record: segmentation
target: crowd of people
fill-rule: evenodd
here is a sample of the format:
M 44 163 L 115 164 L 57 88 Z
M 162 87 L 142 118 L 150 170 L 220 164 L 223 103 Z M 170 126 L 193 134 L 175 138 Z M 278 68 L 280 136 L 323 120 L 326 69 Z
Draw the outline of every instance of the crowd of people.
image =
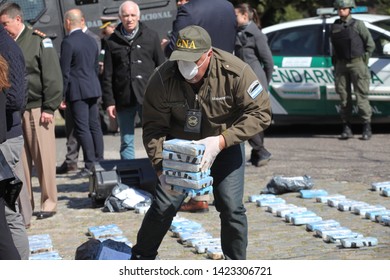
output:
M 120 133 L 119 157 L 124 160 L 136 159 L 134 148 L 134 131 L 137 115 L 142 120 L 144 146 L 158 177 L 154 200 L 141 225 L 131 259 L 156 259 L 160 245 L 177 211 L 202 212 L 208 211 L 209 195 L 189 199 L 183 194 L 169 191 L 162 170 L 162 145 L 165 140 L 176 138 L 194 140 L 206 147 L 202 162 L 203 170 L 210 169 L 213 180 L 213 202 L 220 215 L 222 249 L 226 259 L 245 259 L 248 240 L 248 228 L 245 208 L 243 202 L 245 164 L 259 167 L 268 163 L 272 155 L 264 146 L 264 132 L 271 123 L 272 113 L 268 89 L 274 66 L 267 38 L 261 30 L 260 18 L 254 7 L 244 3 L 235 6 L 225 0 L 179 0 L 177 14 L 168 38 L 161 38 L 140 19 L 141 13 L 138 4 L 132 1 L 124 1 L 119 8 L 118 19 L 111 18 L 101 27 L 102 33 L 100 38 L 86 27 L 84 13 L 79 9 L 71 9 L 64 13 L 64 27 L 67 35 L 63 40 L 59 57 L 51 39 L 41 32 L 30 27 L 24 21 L 23 11 L 18 4 L 10 2 L 0 5 L 0 113 L 5 115 L 0 118 L 0 148 L 2 163 L 0 190 L 0 231 L 3 238 L 0 242 L 0 259 L 29 259 L 27 232 L 34 214 L 38 220 L 54 217 L 57 210 L 57 192 L 56 175 L 78 171 L 78 177 L 92 176 L 93 164 L 104 159 L 104 143 L 98 108 L 103 108 Z M 350 137 L 348 121 L 349 98 L 344 90 L 349 68 L 342 66 L 346 49 L 338 50 L 340 36 L 333 36 L 332 41 L 336 47 L 337 71 L 341 75 L 336 80 L 343 104 L 342 117 L 344 124 L 343 138 Z M 68 154 L 62 164 L 57 167 L 54 112 L 59 109 L 64 111 Z M 362 115 L 365 119 L 363 136 L 367 141 L 371 136 L 370 117 L 364 97 L 366 88 L 361 87 Z M 39 211 L 35 211 L 32 183 L 33 168 L 35 168 L 41 192 Z M 17 199 L 11 203 L 3 198 L 7 188 L 16 184 L 20 180 L 21 189 Z M 340 11 L 351 9 L 353 5 L 336 0 L 341 20 L 350 20 L 350 15 Z M 358 54 L 370 55 L 371 41 L 361 26 L 367 47 L 362 44 Z M 194 128 L 187 123 L 188 114 L 196 114 L 200 124 Z M 358 43 L 359 37 L 352 31 L 342 35 L 341 40 L 353 39 Z M 250 159 L 245 159 L 244 141 L 249 141 L 252 148 Z M 83 153 L 84 165 L 79 171 L 78 160 L 80 147 Z M 5 179 L 7 167 L 12 170 L 12 178 Z M 336 22 L 334 30 L 343 22 Z

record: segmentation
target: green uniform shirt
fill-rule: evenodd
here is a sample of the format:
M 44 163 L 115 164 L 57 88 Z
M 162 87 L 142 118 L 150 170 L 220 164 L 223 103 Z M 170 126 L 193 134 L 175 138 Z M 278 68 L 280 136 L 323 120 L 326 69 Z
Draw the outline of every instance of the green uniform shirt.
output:
M 188 109 L 196 108 L 196 95 L 191 85 L 185 81 L 178 69 L 176 61 L 168 61 L 157 68 L 151 77 L 146 88 L 143 106 L 143 141 L 148 155 L 157 171 L 162 170 L 162 145 L 164 140 L 175 138 L 191 140 L 197 140 L 222 134 L 225 139 L 227 147 L 246 141 L 269 126 L 271 121 L 271 110 L 269 96 L 267 90 L 263 89 L 251 67 L 235 56 L 219 49 L 213 48 L 213 55 L 210 62 L 209 71 L 204 78 L 204 82 L 198 93 L 198 103 L 202 113 L 201 133 L 184 132 L 186 113 Z
M 63 97 L 63 82 L 61 70 L 57 53 L 50 38 L 46 38 L 42 33 L 33 31 L 27 25 L 16 41 L 22 50 L 24 55 L 28 74 L 28 97 L 26 109 L 38 108 L 41 107 L 42 111 L 53 114 L 61 102 Z
M 363 21 L 357 20 L 356 28 L 362 39 L 365 47 L 366 55 L 368 55 L 367 59 L 371 56 L 375 49 L 375 42 L 374 42 L 370 32 L 365 25 Z

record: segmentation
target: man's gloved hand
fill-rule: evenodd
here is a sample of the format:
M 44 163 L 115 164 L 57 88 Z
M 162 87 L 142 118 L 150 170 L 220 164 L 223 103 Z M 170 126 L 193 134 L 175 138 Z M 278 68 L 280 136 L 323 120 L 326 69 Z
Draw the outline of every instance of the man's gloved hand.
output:
M 208 170 L 212 165 L 216 157 L 219 153 L 221 151 L 220 144 L 219 135 L 217 136 L 213 136 L 209 137 L 196 141 L 192 141 L 192 143 L 197 144 L 201 144 L 205 145 L 205 152 L 202 158 L 201 165 L 201 170 L 204 171 Z

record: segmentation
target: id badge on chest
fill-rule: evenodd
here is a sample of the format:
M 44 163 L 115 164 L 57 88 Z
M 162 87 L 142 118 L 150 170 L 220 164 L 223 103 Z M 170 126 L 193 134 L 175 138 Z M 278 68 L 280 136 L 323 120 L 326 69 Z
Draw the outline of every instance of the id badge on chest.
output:
M 188 109 L 186 115 L 185 125 L 184 130 L 185 132 L 200 133 L 201 125 L 202 114 L 201 110 L 197 109 Z

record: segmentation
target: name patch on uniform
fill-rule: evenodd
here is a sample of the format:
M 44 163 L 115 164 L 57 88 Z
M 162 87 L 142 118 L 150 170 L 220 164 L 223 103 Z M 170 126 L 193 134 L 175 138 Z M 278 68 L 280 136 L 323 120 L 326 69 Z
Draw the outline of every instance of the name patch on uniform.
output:
M 43 47 L 46 48 L 53 48 L 53 44 L 51 39 L 50 38 L 46 38 L 42 40 Z
M 254 99 L 263 91 L 263 87 L 262 86 L 258 80 L 257 80 L 253 82 L 252 83 L 247 90 L 247 92 L 252 99 Z

